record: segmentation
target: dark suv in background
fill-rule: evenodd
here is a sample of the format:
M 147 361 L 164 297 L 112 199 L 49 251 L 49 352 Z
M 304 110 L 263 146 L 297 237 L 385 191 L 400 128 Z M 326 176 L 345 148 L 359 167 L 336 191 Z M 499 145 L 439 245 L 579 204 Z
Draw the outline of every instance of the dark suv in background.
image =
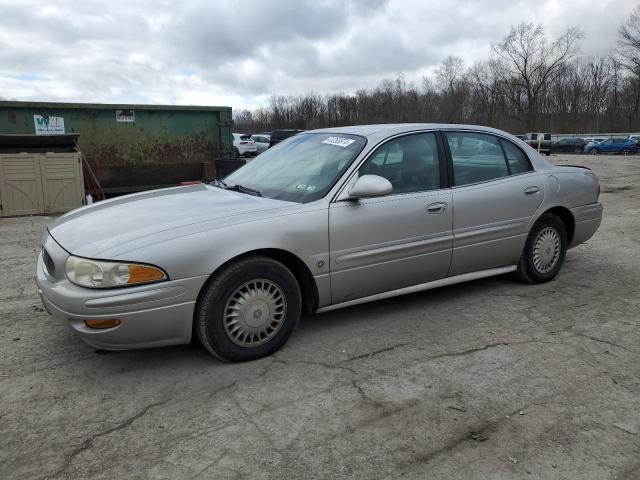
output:
M 280 130 L 276 130 L 272 131 L 269 143 L 269 148 L 276 144 L 285 139 L 296 134 L 304 131 L 305 130 L 291 129 L 284 129 Z
M 551 149 L 552 153 L 583 153 L 585 147 L 587 143 L 584 139 L 577 137 L 571 138 L 565 138 L 556 142 L 553 142 Z

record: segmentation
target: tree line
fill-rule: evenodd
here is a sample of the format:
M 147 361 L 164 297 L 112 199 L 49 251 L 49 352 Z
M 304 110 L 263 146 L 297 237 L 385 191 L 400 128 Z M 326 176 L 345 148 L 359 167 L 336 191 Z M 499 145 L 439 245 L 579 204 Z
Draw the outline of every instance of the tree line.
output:
M 307 129 L 358 124 L 416 122 L 467 123 L 492 126 L 515 133 L 538 131 L 562 133 L 597 132 L 640 132 L 640 4 L 619 29 L 615 47 L 608 56 L 578 56 L 579 43 L 583 36 L 581 30 L 570 28 L 556 39 L 550 39 L 541 26 L 525 22 L 511 28 L 502 41 L 492 46 L 492 52 L 489 58 L 467 67 L 460 57 L 448 56 L 440 65 L 434 76 L 424 77 L 419 85 L 407 81 L 401 73 L 395 80 L 385 80 L 373 89 L 360 89 L 353 93 L 319 94 L 311 93 L 299 96 L 273 95 L 265 107 L 234 112 L 235 130 L 252 133 L 281 128 Z

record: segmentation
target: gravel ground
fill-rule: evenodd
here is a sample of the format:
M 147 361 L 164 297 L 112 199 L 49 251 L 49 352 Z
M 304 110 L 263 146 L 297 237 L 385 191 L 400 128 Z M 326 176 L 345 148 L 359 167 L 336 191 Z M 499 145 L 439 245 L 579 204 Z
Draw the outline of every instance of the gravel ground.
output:
M 0 478 L 278 478 L 286 478 L 573 479 L 640 479 L 640 203 L 640 159 L 636 157 L 552 156 L 554 162 L 587 164 L 601 177 L 605 219 L 594 239 L 570 252 L 557 280 L 538 286 L 524 285 L 504 276 L 355 307 L 304 319 L 284 349 L 271 357 L 245 364 L 221 364 L 196 345 L 151 350 L 105 353 L 91 349 L 41 310 L 33 279 L 40 234 L 50 217 L 0 218 Z

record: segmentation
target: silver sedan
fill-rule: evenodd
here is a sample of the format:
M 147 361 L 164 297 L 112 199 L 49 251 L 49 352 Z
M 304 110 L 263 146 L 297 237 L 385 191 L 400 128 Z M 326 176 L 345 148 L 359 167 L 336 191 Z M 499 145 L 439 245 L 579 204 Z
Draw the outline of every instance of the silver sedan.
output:
M 552 165 L 522 141 L 502 131 L 478 126 L 423 124 L 346 127 L 309 131 L 287 139 L 224 179 L 213 183 L 152 191 L 109 200 L 76 210 L 57 219 L 44 233 L 37 265 L 37 284 L 46 311 L 65 322 L 88 344 L 103 349 L 127 349 L 189 343 L 193 333 L 214 356 L 227 361 L 245 361 L 271 354 L 287 342 L 303 311 L 315 313 L 510 272 L 523 281 L 534 284 L 551 280 L 560 272 L 567 250 L 588 240 L 598 229 L 602 216 L 597 177 L 587 168 Z

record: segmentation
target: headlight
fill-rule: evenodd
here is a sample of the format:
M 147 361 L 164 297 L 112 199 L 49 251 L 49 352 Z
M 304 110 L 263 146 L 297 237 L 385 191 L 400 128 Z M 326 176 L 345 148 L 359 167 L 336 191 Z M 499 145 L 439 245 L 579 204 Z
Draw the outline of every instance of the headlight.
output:
M 100 261 L 71 256 L 66 260 L 65 269 L 67 277 L 72 283 L 85 287 L 92 288 L 109 288 L 138 285 L 162 281 L 168 279 L 166 273 L 159 268 L 147 265 L 128 263 Z

